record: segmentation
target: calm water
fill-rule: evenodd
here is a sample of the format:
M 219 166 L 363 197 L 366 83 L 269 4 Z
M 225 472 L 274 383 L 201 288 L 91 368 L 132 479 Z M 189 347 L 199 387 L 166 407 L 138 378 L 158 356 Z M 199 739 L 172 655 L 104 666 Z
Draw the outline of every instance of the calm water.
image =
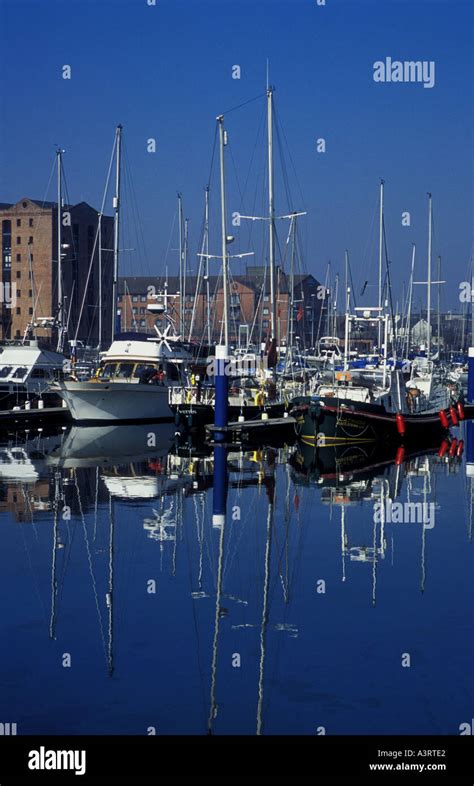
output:
M 333 450 L 288 449 L 228 454 L 226 479 L 222 455 L 173 455 L 173 428 L 143 426 L 110 429 L 77 429 L 54 436 L 19 435 L 1 449 L 0 500 L 2 630 L 0 721 L 18 723 L 18 734 L 148 734 L 204 734 L 210 729 L 219 734 L 347 734 L 459 734 L 459 725 L 472 719 L 473 695 L 472 668 L 473 653 L 471 480 L 466 474 L 465 459 L 442 460 L 433 455 L 393 458 L 359 450 L 341 451 L 336 464 Z M 389 521 L 387 500 L 433 503 L 429 521 Z M 383 514 L 374 516 L 376 502 L 383 505 Z

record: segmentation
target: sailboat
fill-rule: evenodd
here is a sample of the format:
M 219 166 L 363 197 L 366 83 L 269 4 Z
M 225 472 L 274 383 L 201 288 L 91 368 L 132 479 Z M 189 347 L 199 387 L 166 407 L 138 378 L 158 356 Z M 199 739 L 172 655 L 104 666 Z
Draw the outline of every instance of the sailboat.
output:
M 103 355 L 95 375 L 88 381 L 78 381 L 73 378 L 56 383 L 55 388 L 66 403 L 75 422 L 90 423 L 153 421 L 171 422 L 174 416 L 169 404 L 169 388 L 183 382 L 186 376 L 184 370 L 186 363 L 194 357 L 176 333 L 171 318 L 162 333 L 156 326 L 156 336 L 149 337 L 145 334 L 132 332 L 116 335 L 116 312 L 119 263 L 121 164 L 122 125 L 116 128 L 115 149 L 115 195 L 113 199 L 114 215 L 114 263 L 112 297 L 112 334 L 115 338 L 110 347 Z M 154 304 L 150 303 L 150 309 L 154 311 Z

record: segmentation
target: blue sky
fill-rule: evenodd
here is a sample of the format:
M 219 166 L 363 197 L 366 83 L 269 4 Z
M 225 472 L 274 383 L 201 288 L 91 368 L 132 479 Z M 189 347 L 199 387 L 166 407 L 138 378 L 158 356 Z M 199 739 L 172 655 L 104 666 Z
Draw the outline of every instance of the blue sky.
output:
M 150 7 L 145 0 L 1 0 L 0 5 L 0 78 L 1 84 L 0 201 L 44 197 L 57 143 L 66 149 L 65 166 L 70 199 L 100 205 L 116 123 L 123 123 L 125 154 L 134 192 L 126 179 L 123 204 L 124 248 L 122 273 L 161 274 L 166 263 L 172 273 L 177 268 L 176 193 L 181 190 L 190 228 L 190 263 L 195 270 L 203 213 L 204 186 L 209 180 L 216 115 L 264 93 L 268 56 L 277 116 L 288 145 L 283 145 L 290 195 L 288 199 L 276 148 L 276 210 L 305 209 L 309 215 L 300 221 L 302 265 L 321 280 L 331 259 L 332 271 L 342 270 L 344 249 L 349 248 L 356 290 L 369 280 L 365 303 L 376 298 L 377 221 L 375 214 L 380 177 L 386 180 L 386 219 L 388 248 L 397 300 L 408 277 L 412 242 L 417 242 L 418 278 L 425 277 L 427 245 L 427 190 L 433 193 L 435 223 L 434 256 L 440 254 L 448 282 L 442 294 L 445 306 L 458 307 L 458 285 L 467 277 L 472 241 L 472 11 L 469 0 L 327 0 L 323 8 L 313 0 L 162 0 Z M 264 97 L 225 115 L 230 144 L 227 153 L 228 213 L 265 210 L 265 154 L 262 122 Z M 435 60 L 436 85 L 430 90 L 418 84 L 378 84 L 373 81 L 373 63 L 388 56 L 400 60 Z M 237 251 L 254 250 L 257 264 L 266 253 L 261 225 L 234 229 Z M 211 182 L 211 251 L 220 252 L 217 158 Z M 401 212 L 411 211 L 411 227 L 401 227 Z M 62 80 L 62 65 L 72 65 L 72 80 Z M 316 139 L 326 139 L 326 153 L 316 153 Z M 146 142 L 156 137 L 157 153 L 147 153 Z M 241 79 L 232 79 L 232 65 L 241 67 Z M 279 230 L 282 249 L 287 230 L 282 221 Z M 234 272 L 241 272 L 243 262 L 234 262 Z

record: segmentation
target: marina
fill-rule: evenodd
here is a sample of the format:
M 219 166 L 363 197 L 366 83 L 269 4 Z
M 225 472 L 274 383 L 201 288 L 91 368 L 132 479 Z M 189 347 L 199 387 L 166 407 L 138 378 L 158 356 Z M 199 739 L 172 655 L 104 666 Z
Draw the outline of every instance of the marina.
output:
M 472 239 L 472 9 L 466 0 L 240 0 L 239 4 L 214 0 L 69 0 L 0 0 L 0 552 L 2 643 L 0 650 L 0 786 L 37 783 L 146 784 L 241 786 L 414 784 L 473 786 L 468 746 L 474 732 L 473 629 L 474 406 L 474 263 Z

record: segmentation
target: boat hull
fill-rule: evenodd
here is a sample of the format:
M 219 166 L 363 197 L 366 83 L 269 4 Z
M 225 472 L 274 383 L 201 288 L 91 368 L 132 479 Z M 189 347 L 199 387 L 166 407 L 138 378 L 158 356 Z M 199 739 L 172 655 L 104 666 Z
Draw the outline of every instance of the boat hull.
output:
M 386 412 L 380 405 L 346 402 L 342 404 L 333 398 L 322 398 L 317 400 L 299 401 L 290 412 L 297 421 L 295 429 L 300 439 L 306 444 L 319 446 L 343 443 L 360 443 L 382 442 L 388 444 L 406 444 L 427 438 L 442 438 L 450 430 L 443 427 L 437 412 L 403 416 L 404 433 L 400 434 L 395 413 Z
M 59 393 L 68 406 L 73 421 L 85 424 L 90 423 L 98 423 L 171 422 L 175 419 L 168 402 L 168 388 L 164 386 L 127 383 L 75 382 L 68 381 L 59 384 Z

